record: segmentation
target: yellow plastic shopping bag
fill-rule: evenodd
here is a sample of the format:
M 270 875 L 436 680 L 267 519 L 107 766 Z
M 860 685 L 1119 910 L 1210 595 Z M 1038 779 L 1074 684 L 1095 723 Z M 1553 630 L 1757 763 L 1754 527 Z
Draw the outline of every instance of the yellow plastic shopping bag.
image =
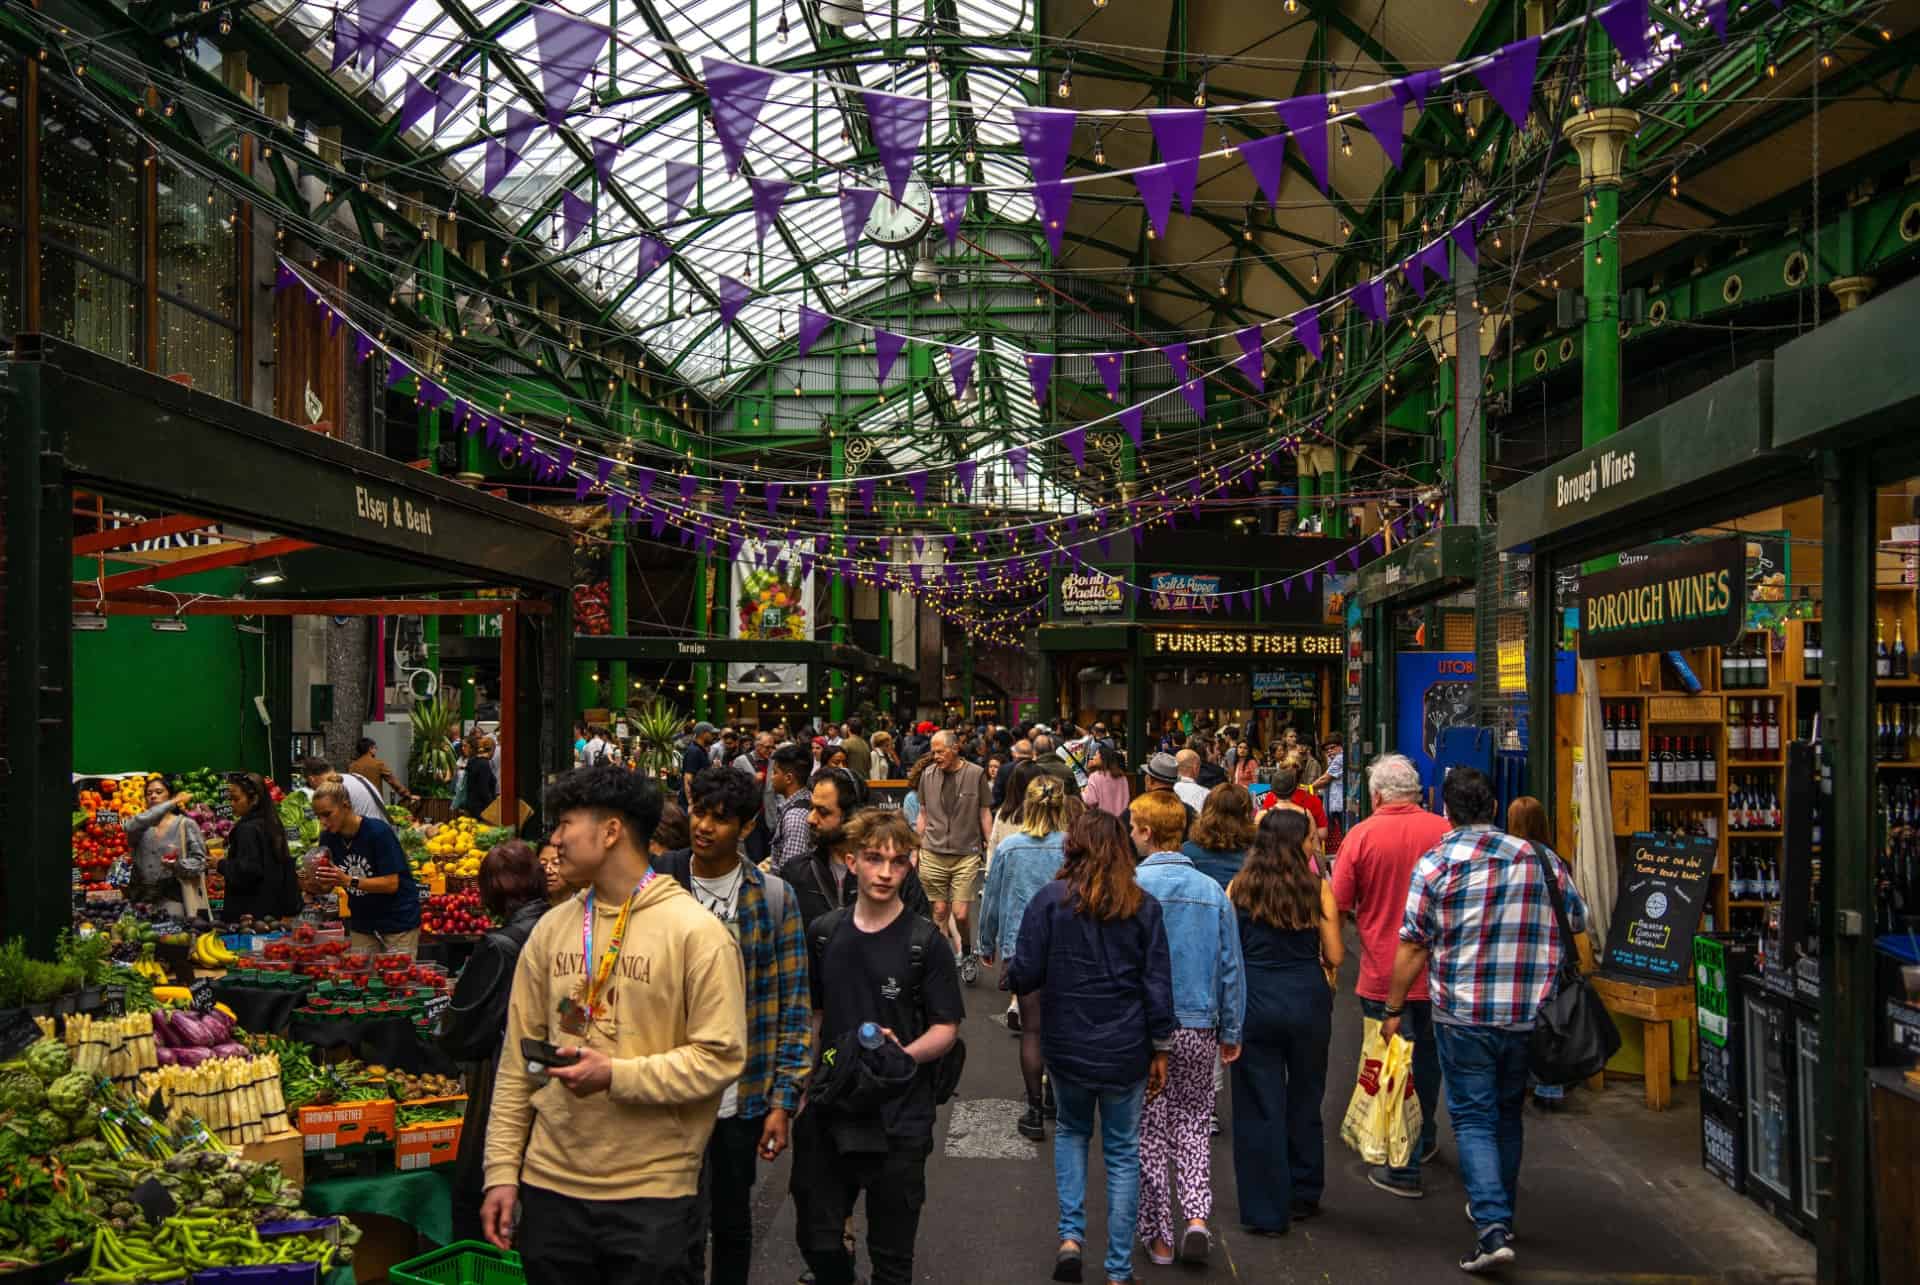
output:
M 1363 1039 L 1356 1076 L 1356 1084 L 1341 1127 L 1341 1138 L 1369 1163 L 1403 1166 L 1409 1163 L 1420 1134 L 1422 1119 L 1412 1080 L 1413 1044 L 1397 1035 L 1389 1044 L 1380 1038 L 1380 1021 L 1365 1017 Z

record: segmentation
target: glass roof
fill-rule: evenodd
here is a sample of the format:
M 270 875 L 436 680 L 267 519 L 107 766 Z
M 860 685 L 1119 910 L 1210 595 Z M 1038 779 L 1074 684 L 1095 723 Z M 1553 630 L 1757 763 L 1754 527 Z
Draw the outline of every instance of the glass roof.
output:
M 610 322 L 628 324 L 682 379 L 717 393 L 761 363 L 808 289 L 859 283 L 886 271 L 886 255 L 870 244 L 849 255 L 842 236 L 837 193 L 847 174 L 877 176 L 873 150 L 857 148 L 845 105 L 858 87 L 946 98 L 950 105 L 935 113 L 920 169 L 934 181 L 960 181 L 967 129 L 985 149 L 1015 143 L 1008 107 L 1034 97 L 1029 54 L 1009 39 L 1033 22 L 1027 6 L 1010 0 L 957 0 L 958 29 L 940 37 L 957 54 L 938 71 L 926 62 L 847 57 L 847 47 L 825 27 L 817 45 L 797 0 L 548 0 L 544 7 L 617 28 L 560 130 L 538 125 L 515 167 L 488 197 L 501 217 L 607 304 Z M 447 71 L 479 91 L 438 122 L 431 113 L 409 132 L 420 153 L 441 156 L 444 174 L 480 196 L 488 137 L 498 137 L 508 108 L 539 113 L 545 105 L 522 91 L 542 85 L 529 9 L 514 0 L 411 0 L 391 39 L 401 53 L 370 80 L 352 61 L 330 74 L 346 90 L 369 94 L 390 114 L 399 112 L 411 78 Z M 775 79 L 742 174 L 728 175 L 703 110 L 707 98 L 697 78 L 705 56 L 777 66 L 806 63 L 817 75 Z M 642 231 L 661 232 L 667 209 L 665 170 L 673 161 L 698 165 L 701 175 L 683 214 L 663 233 L 675 252 L 668 265 L 634 286 Z M 776 233 L 758 240 L 745 172 L 794 180 Z M 335 6 L 308 0 L 274 0 L 281 19 L 330 52 Z M 935 25 L 923 0 L 897 0 L 882 32 L 855 26 L 849 34 L 910 37 Z M 561 248 L 558 209 L 563 186 L 594 205 L 594 220 L 573 245 Z M 716 310 L 719 273 L 749 282 L 758 291 L 731 327 L 720 327 Z M 1025 168 L 986 149 L 977 162 L 987 184 L 1023 183 Z M 1029 196 L 1009 191 L 985 195 L 991 213 L 1021 223 L 1035 217 Z M 594 139 L 617 144 L 610 191 L 602 191 L 591 160 Z M 820 72 L 822 54 L 839 59 Z

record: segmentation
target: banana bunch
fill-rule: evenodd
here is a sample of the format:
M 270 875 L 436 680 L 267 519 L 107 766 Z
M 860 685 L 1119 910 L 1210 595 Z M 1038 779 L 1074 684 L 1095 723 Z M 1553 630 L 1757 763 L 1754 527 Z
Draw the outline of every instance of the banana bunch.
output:
M 148 979 L 157 985 L 167 985 L 170 979 L 166 968 L 157 961 L 153 944 L 147 942 L 142 948 L 138 957 L 127 965 L 133 972 Z
M 237 961 L 240 957 L 228 948 L 219 936 L 210 931 L 196 938 L 190 951 L 191 959 L 202 966 L 224 968 Z

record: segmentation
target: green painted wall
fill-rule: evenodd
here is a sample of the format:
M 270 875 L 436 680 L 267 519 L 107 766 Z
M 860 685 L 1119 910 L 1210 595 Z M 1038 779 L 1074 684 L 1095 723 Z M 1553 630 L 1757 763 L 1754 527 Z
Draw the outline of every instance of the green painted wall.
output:
M 266 734 L 251 699 L 262 690 L 263 636 L 240 632 L 235 617 L 187 617 L 187 633 L 154 633 L 148 617 L 110 617 L 107 630 L 74 633 L 74 771 L 89 774 L 153 769 L 171 773 L 203 766 L 221 770 L 263 770 L 269 758 Z M 218 571 L 165 582 L 175 592 L 231 593 L 243 583 L 238 571 Z M 99 565 L 91 558 L 75 561 L 75 579 L 93 578 Z M 108 562 L 108 575 L 130 566 Z

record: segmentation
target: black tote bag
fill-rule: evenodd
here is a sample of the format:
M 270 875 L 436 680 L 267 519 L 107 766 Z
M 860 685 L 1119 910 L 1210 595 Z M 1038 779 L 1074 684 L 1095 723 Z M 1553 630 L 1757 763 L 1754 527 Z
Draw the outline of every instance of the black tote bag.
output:
M 1529 1045 L 1529 1069 L 1536 1080 L 1545 1085 L 1564 1085 L 1584 1080 L 1600 1072 L 1621 1045 L 1620 1035 L 1598 994 L 1580 971 L 1576 946 L 1555 873 L 1546 853 L 1536 848 L 1536 854 L 1556 918 L 1563 954 L 1554 990 L 1537 1013 Z

